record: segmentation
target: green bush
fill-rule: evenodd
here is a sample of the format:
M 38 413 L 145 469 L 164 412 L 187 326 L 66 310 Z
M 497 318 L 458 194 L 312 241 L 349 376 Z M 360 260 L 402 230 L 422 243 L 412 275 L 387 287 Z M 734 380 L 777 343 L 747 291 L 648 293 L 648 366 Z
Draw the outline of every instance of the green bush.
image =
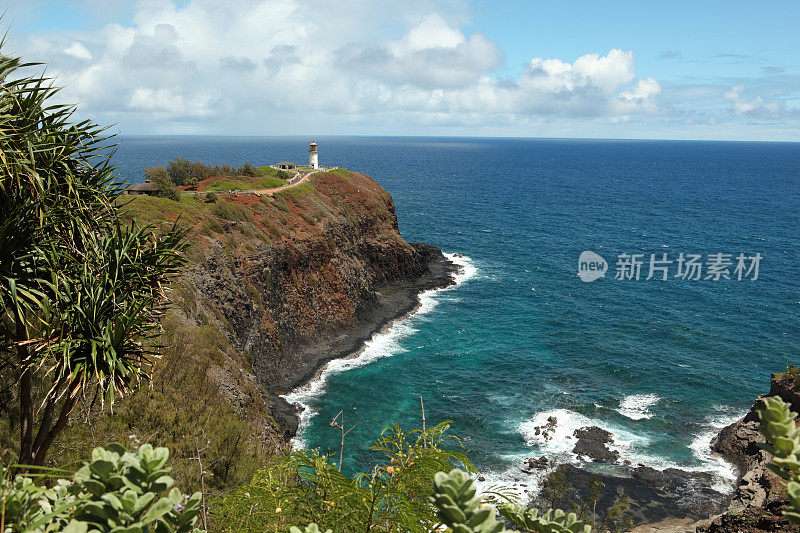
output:
M 205 202 L 208 203 L 215 203 L 217 200 L 217 195 L 213 192 L 207 192 L 205 196 Z
M 385 430 L 383 435 L 370 449 L 380 454 L 380 464 L 368 472 L 349 477 L 341 473 L 332 457 L 321 455 L 312 450 L 298 450 L 285 457 L 277 459 L 254 475 L 252 481 L 222 499 L 214 508 L 215 522 L 227 531 L 285 532 L 290 526 L 313 523 L 336 532 L 362 530 L 383 531 L 428 532 L 440 521 L 428 499 L 431 489 L 431 480 L 436 472 L 451 469 L 454 463 L 474 473 L 470 461 L 460 452 L 445 449 L 442 445 L 454 438 L 446 435 L 448 424 L 444 423 L 424 432 L 416 431 L 406 433 L 396 426 Z
M 786 372 L 778 373 L 776 377 L 779 379 L 789 379 L 793 381 L 796 386 L 800 384 L 800 368 L 795 367 L 792 365 L 788 365 Z
M 238 168 L 236 173 L 239 175 L 249 177 L 254 177 L 258 176 L 258 172 L 256 168 L 251 164 L 249 162 L 245 162 L 242 166 Z
M 496 508 L 480 497 L 468 473 L 475 470 L 464 454 L 444 448 L 444 444 L 455 437 L 446 435 L 450 425 L 446 422 L 426 431 L 403 432 L 397 425 L 387 429 L 370 449 L 381 454 L 381 461 L 369 473 L 360 473 L 351 478 L 342 474 L 330 457 L 306 450 L 295 451 L 288 457 L 279 459 L 257 473 L 251 482 L 223 498 L 215 507 L 215 520 L 227 531 L 289 531 L 293 533 L 328 531 L 422 532 L 442 531 L 441 525 L 456 533 L 504 533 L 509 531 L 497 517 L 497 512 L 526 531 L 587 533 L 592 529 L 574 514 L 556 510 L 543 513 L 520 506 L 513 496 L 499 492 L 487 492 L 487 496 L 504 501 Z M 309 524 L 303 531 L 296 524 Z M 456 463 L 467 471 L 451 467 Z
M 148 444 L 141 446 L 137 452 L 128 452 L 118 444 L 93 449 L 92 459 L 76 472 L 70 481 L 58 479 L 48 487 L 36 482 L 45 479 L 41 475 L 34 478 L 20 475 L 8 481 L 9 469 L 4 468 L 4 479 L 8 480 L 0 488 L 0 497 L 3 503 L 4 533 L 61 531 L 73 533 L 99 532 L 140 533 L 151 531 L 159 533 L 200 531 L 195 527 L 201 511 L 201 493 L 196 493 L 187 498 L 175 487 L 166 465 L 169 455 L 167 448 L 153 448 Z
M 151 182 L 157 191 L 158 196 L 170 199 L 176 201 L 180 201 L 180 196 L 176 187 L 176 185 L 170 177 L 167 168 L 162 165 L 146 168 L 144 172 L 145 178 Z
M 168 163 L 167 170 L 170 180 L 176 185 L 185 185 L 189 184 L 190 180 L 194 177 L 191 170 L 192 166 L 192 162 L 186 159 L 180 157 L 175 160 Z

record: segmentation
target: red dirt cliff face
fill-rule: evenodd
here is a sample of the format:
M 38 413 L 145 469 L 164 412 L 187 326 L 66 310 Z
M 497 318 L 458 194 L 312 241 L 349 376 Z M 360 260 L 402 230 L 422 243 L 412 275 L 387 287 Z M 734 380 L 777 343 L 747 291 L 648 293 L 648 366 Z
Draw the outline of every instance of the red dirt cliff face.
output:
M 212 324 L 222 330 L 269 394 L 283 393 L 307 380 L 325 361 L 357 348 L 382 323 L 410 310 L 416 300 L 416 289 L 412 299 L 380 294 L 382 290 L 423 283 L 417 289 L 449 284 L 449 275 L 432 273 L 430 265 L 444 261 L 441 251 L 430 246 L 408 244 L 400 237 L 392 197 L 372 179 L 362 174 L 341 172 L 313 175 L 305 183 L 270 196 L 219 196 L 216 204 L 200 204 L 195 200 L 184 200 L 216 214 L 212 219 L 195 213 L 193 237 L 197 240 L 192 264 L 180 280 L 182 290 L 176 291 L 175 302 L 192 322 Z M 236 384 L 227 384 L 234 397 Z

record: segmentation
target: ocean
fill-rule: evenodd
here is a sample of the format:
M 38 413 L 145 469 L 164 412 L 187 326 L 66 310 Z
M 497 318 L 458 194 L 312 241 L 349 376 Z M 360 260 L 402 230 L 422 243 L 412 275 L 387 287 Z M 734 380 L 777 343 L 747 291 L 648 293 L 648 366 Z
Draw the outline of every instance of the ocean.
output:
M 328 424 L 341 409 L 354 430 L 346 436 L 343 466 L 347 472 L 367 471 L 378 459 L 367 446 L 394 422 L 409 430 L 421 427 L 419 396 L 423 396 L 428 424 L 448 420 L 481 474 L 491 481 L 506 481 L 515 476 L 522 458 L 544 455 L 576 463 L 568 437 L 576 429 L 591 424 L 612 431 L 621 458 L 659 468 L 668 466 L 714 473 L 719 487 L 730 489 L 735 478 L 730 466 L 710 454 L 708 444 L 717 431 L 743 414 L 758 395 L 768 391 L 770 374 L 797 362 L 800 343 L 799 225 L 800 221 L 800 143 L 782 143 L 444 138 L 318 137 L 320 163 L 368 173 L 393 195 L 402 236 L 409 242 L 425 242 L 440 247 L 462 266 L 456 286 L 422 295 L 421 310 L 374 337 L 357 359 L 332 362 L 318 381 L 288 396 L 306 407 L 297 444 L 339 454 L 339 434 Z M 181 156 L 210 163 L 265 164 L 283 160 L 306 162 L 308 138 L 122 137 L 116 158 L 122 176 L 140 182 L 143 168 Z M 578 275 L 578 259 L 584 251 L 592 251 L 608 263 L 604 277 L 585 283 Z M 552 415 L 558 419 L 556 438 L 545 442 L 534 431 Z M 702 269 L 699 281 L 688 267 L 690 259 Z

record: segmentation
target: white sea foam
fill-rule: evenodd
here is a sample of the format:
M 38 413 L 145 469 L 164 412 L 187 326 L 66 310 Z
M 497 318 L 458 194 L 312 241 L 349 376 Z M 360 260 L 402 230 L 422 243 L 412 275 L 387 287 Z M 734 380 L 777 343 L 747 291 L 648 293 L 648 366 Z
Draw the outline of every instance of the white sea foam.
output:
M 624 397 L 620 402 L 620 406 L 617 410 L 619 413 L 633 420 L 648 419 L 654 415 L 648 409 L 659 401 L 659 397 L 654 394 L 637 394 Z
M 634 465 L 641 464 L 659 470 L 673 468 L 695 472 L 710 472 L 713 477 L 712 488 L 720 493 L 727 494 L 733 491 L 736 478 L 736 470 L 732 465 L 711 451 L 710 444 L 720 429 L 739 419 L 744 414 L 719 407 L 716 413 L 707 418 L 704 427 L 689 445 L 697 462 L 694 466 L 683 464 L 646 452 L 651 440 L 646 436 L 634 433 L 617 425 L 594 419 L 566 409 L 556 409 L 538 413 L 529 420 L 520 423 L 517 429 L 527 445 L 537 449 L 502 458 L 514 465 L 503 471 L 480 473 L 487 479 L 481 486 L 499 484 L 520 496 L 535 495 L 543 474 L 539 471 L 533 475 L 521 476 L 519 467 L 525 458 L 541 454 L 560 463 L 580 464 L 580 460 L 571 452 L 577 440 L 574 436 L 574 430 L 588 426 L 597 426 L 613 434 L 614 443 L 607 447 L 619 452 L 621 461 L 627 460 Z M 557 422 L 548 439 L 543 436 L 542 429 L 551 417 L 555 417 Z M 648 402 L 636 401 L 635 406 L 641 406 Z M 650 402 L 647 406 L 655 403 L 657 399 Z
M 434 289 L 422 292 L 419 296 L 419 305 L 415 312 L 390 324 L 387 328 L 373 335 L 360 351 L 347 358 L 333 360 L 327 363 L 313 380 L 283 396 L 289 403 L 298 404 L 302 407 L 297 434 L 292 440 L 292 446 L 297 449 L 305 447 L 304 434 L 317 411 L 314 406 L 314 400 L 319 397 L 324 390 L 329 376 L 367 365 L 377 360 L 399 354 L 406 350 L 399 344 L 402 339 L 415 333 L 414 321 L 431 312 L 441 299 L 440 295 L 457 287 L 477 275 L 478 270 L 468 256 L 444 253 L 445 257 L 459 267 L 453 276 L 455 284 L 442 289 Z
M 711 451 L 711 442 L 721 429 L 729 425 L 744 416 L 744 412 L 736 412 L 720 407 L 716 413 L 707 417 L 704 428 L 695 438 L 689 446 L 695 456 L 702 464 L 704 470 L 712 472 L 716 480 L 714 489 L 724 493 L 729 493 L 733 491 L 737 475 L 735 467 L 720 456 Z
M 497 492 L 509 495 L 521 502 L 525 502 L 537 494 L 542 481 L 548 470 L 542 470 L 529 474 L 522 473 L 518 466 L 526 457 L 519 457 L 512 466 L 502 471 L 481 471 L 477 473 L 475 484 L 479 492 L 483 494 Z
M 519 425 L 518 430 L 528 446 L 536 446 L 540 453 L 548 457 L 557 457 L 561 460 L 575 460 L 572 450 L 577 440 L 574 436 L 575 430 L 589 426 L 595 426 L 610 432 L 614 438 L 614 443 L 608 447 L 618 451 L 623 455 L 633 449 L 645 447 L 650 441 L 647 437 L 633 433 L 623 428 L 595 419 L 590 418 L 579 413 L 565 409 L 556 409 L 538 413 L 531 419 L 523 422 Z M 549 417 L 555 417 L 557 421 L 553 431 L 549 432 L 549 438 L 545 437 L 541 428 L 547 425 Z M 537 427 L 540 428 L 539 435 L 535 434 Z

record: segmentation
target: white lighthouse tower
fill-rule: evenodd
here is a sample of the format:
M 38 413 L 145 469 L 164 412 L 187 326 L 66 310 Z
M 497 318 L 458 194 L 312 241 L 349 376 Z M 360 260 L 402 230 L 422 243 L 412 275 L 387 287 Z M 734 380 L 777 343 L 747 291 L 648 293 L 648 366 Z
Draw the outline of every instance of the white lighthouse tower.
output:
M 317 144 L 314 140 L 310 143 L 309 156 L 309 166 L 313 169 L 319 169 L 318 158 Z

